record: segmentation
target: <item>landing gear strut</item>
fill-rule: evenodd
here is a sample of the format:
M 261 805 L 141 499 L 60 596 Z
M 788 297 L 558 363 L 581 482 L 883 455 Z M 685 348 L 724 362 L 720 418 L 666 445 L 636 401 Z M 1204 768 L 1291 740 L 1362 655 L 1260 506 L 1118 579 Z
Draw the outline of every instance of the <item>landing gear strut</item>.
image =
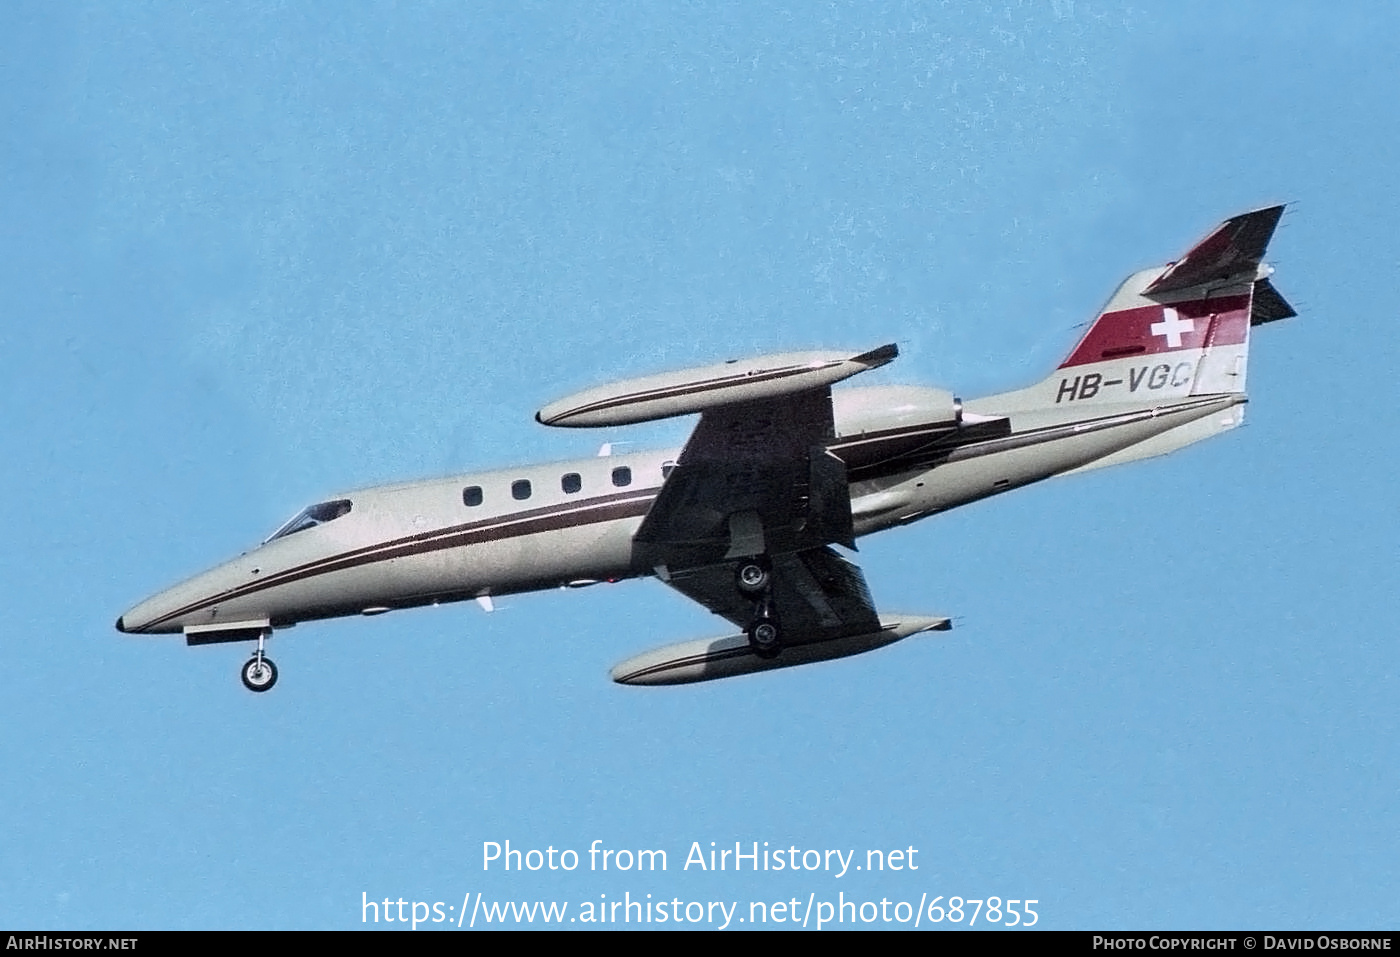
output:
M 764 659 L 770 659 L 778 655 L 781 650 L 782 631 L 773 609 L 771 590 L 772 579 L 771 566 L 766 557 L 760 556 L 742 561 L 736 569 L 736 584 L 741 594 L 754 599 L 754 616 L 746 631 L 750 648 L 755 655 Z
M 259 635 L 257 651 L 243 666 L 241 670 L 242 683 L 250 691 L 261 693 L 269 690 L 275 685 L 278 675 L 276 667 L 272 660 L 264 655 L 264 645 L 266 637 L 266 632 Z
M 770 659 L 778 655 L 781 650 L 782 631 L 772 606 L 772 564 L 767 554 L 760 554 L 741 559 L 735 567 L 735 584 L 740 595 L 754 601 L 753 618 L 745 630 L 751 651 L 760 658 Z

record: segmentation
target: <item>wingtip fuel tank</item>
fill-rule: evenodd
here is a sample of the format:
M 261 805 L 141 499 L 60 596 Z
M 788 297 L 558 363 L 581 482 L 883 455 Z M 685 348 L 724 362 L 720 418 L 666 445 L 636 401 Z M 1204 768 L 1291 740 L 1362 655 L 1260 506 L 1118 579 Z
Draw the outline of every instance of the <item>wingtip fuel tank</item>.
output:
M 719 406 L 777 398 L 827 386 L 892 361 L 898 354 L 898 345 L 888 344 L 854 356 L 849 352 L 815 351 L 777 354 L 631 379 L 585 390 L 548 404 L 537 413 L 535 419 L 544 425 L 571 427 L 617 426 L 701 412 Z
M 616 683 L 631 685 L 674 685 L 718 679 L 850 656 L 877 649 L 918 633 L 950 630 L 952 621 L 945 617 L 919 616 L 881 616 L 879 631 L 783 648 L 783 654 L 774 658 L 761 657 L 753 651 L 746 635 L 741 634 L 715 639 L 700 639 L 656 648 L 622 661 L 611 670 L 611 677 Z

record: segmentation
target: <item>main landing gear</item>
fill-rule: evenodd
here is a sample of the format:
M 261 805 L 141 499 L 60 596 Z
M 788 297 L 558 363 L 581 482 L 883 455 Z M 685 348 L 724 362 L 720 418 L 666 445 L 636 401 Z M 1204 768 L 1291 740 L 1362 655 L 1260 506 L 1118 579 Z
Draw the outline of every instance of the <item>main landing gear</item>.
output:
M 763 659 L 772 659 L 781 652 L 781 629 L 777 620 L 765 606 L 746 630 L 750 647 L 754 654 Z
M 764 659 L 772 659 L 780 653 L 782 633 L 780 625 L 772 607 L 771 585 L 772 581 L 771 565 L 766 557 L 761 556 L 743 560 L 736 569 L 736 585 L 741 594 L 754 600 L 754 618 L 746 629 L 749 645 L 755 655 Z
M 771 583 L 771 568 L 767 560 L 760 559 L 747 559 L 740 563 L 736 570 L 736 584 L 741 593 L 753 597 L 758 597 L 767 592 Z
M 252 658 L 245 663 L 241 670 L 242 683 L 250 691 L 258 693 L 269 691 L 275 684 L 278 676 L 276 667 L 272 660 L 264 655 L 264 644 L 267 636 L 265 632 L 258 636 L 258 647 Z

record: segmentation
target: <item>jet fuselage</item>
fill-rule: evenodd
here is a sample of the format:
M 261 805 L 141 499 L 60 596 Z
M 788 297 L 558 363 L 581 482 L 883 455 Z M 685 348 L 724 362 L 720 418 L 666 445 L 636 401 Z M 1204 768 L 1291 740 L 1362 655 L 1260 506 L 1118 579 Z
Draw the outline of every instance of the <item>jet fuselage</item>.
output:
M 283 627 L 302 621 L 605 582 L 666 572 L 637 562 L 633 538 L 680 450 L 674 449 L 597 457 L 366 489 L 334 497 L 327 502 L 350 502 L 349 510 L 334 519 L 276 536 L 244 554 L 143 601 L 120 618 L 118 627 L 125 632 L 168 633 L 246 623 Z M 1029 426 L 948 447 L 950 395 L 940 390 L 905 385 L 846 389 L 833 394 L 838 438 L 829 448 L 848 463 L 855 535 L 864 536 L 1075 469 L 1216 412 L 1234 416 L 1243 396 L 1185 397 L 1166 407 L 1116 409 L 1083 421 L 1070 406 L 1020 416 Z M 965 430 L 997 416 L 970 412 L 986 403 L 971 403 L 958 428 Z

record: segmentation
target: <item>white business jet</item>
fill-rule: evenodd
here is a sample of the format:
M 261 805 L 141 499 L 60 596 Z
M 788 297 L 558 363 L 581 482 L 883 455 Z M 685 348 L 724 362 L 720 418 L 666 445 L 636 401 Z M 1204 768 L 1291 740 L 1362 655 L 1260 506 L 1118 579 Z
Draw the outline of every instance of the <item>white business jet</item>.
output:
M 274 630 L 307 621 L 473 599 L 487 608 L 501 595 L 653 576 L 741 628 L 743 633 L 657 648 L 616 665 L 613 680 L 632 685 L 676 684 L 756 672 L 870 651 L 917 633 L 949 629 L 948 617 L 879 613 L 860 570 L 832 546 L 855 549 L 855 539 L 1043 479 L 1162 454 L 1236 427 L 1242 422 L 1250 327 L 1296 314 L 1273 287 L 1262 259 L 1283 208 L 1273 206 L 1231 218 L 1174 263 L 1136 273 L 1121 285 L 1076 347 L 1050 377 L 1026 389 L 966 402 L 940 389 L 904 386 L 850 387 L 833 391 L 831 386 L 897 358 L 894 344 L 862 352 L 794 352 L 641 378 L 589 390 L 552 403 L 535 416 L 549 427 L 608 427 L 698 413 L 698 424 L 681 450 L 633 453 L 388 486 L 337 495 L 304 509 L 255 549 L 137 604 L 116 621 L 124 633 L 183 634 L 189 644 L 256 641 L 241 678 L 250 691 L 267 691 L 278 678 L 264 645 Z

